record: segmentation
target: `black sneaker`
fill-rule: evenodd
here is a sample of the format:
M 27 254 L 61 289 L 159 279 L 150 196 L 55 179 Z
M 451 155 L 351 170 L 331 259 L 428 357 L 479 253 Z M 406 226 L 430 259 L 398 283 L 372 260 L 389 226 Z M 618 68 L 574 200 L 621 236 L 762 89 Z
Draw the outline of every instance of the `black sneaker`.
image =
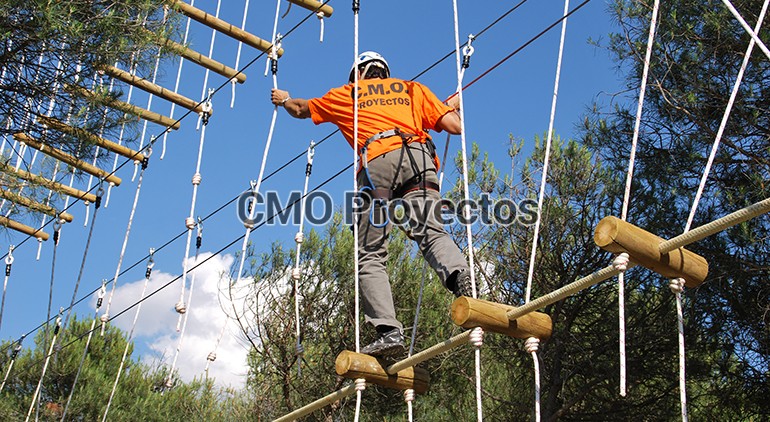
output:
M 405 351 L 404 339 L 403 334 L 400 329 L 394 327 L 394 329 L 385 333 L 381 334 L 379 338 L 370 344 L 360 349 L 360 353 L 378 357 L 389 357 L 403 354 Z
M 455 284 L 453 292 L 456 297 L 466 296 L 467 297 L 473 297 L 470 275 L 470 271 L 465 270 L 458 273 L 455 280 Z

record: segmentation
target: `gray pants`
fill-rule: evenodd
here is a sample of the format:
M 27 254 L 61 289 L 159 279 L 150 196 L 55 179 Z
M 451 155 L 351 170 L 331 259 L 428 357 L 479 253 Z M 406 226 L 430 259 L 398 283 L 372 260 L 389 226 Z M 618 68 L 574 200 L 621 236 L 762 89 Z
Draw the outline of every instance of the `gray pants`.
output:
M 393 299 L 386 269 L 388 238 L 393 225 L 392 204 L 399 200 L 390 200 L 391 207 L 381 204 L 369 203 L 367 207 L 373 206 L 373 212 L 368 211 L 358 215 L 359 264 L 360 286 L 366 321 L 376 326 L 385 325 L 401 329 L 402 325 L 396 317 Z M 433 190 L 418 189 L 404 195 L 403 205 L 411 227 L 411 232 L 423 256 L 434 270 L 445 287 L 447 278 L 455 272 L 469 269 L 466 259 L 444 228 L 440 216 L 440 194 Z M 438 183 L 433 161 L 424 144 L 413 143 L 409 147 L 414 159 L 414 167 L 404 148 L 389 152 L 368 162 L 369 176 L 376 188 L 399 188 L 419 171 L 428 182 Z M 359 186 L 371 185 L 362 169 L 358 179 Z M 384 215 L 389 207 L 391 214 L 386 226 Z M 396 218 L 397 222 L 406 220 Z

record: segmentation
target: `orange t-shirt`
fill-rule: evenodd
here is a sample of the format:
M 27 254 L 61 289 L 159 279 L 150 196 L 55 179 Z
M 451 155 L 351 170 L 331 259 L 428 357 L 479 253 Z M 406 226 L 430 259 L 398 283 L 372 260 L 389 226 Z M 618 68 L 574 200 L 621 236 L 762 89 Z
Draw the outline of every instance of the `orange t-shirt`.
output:
M 397 128 L 404 133 L 415 134 L 414 142 L 426 143 L 427 135 L 424 129 L 436 130 L 435 126 L 439 119 L 454 109 L 441 102 L 427 87 L 417 82 L 388 78 L 386 79 L 367 79 L 359 81 L 358 116 L 359 126 L 357 147 L 359 154 L 367 139 L 378 133 Z M 310 99 L 308 104 L 312 119 L 315 124 L 330 122 L 338 126 L 344 136 L 352 147 L 354 134 L 353 83 L 329 90 L 323 97 Z M 399 136 L 393 136 L 370 143 L 367 149 L 367 156 L 370 161 L 378 156 L 401 147 L 403 142 Z

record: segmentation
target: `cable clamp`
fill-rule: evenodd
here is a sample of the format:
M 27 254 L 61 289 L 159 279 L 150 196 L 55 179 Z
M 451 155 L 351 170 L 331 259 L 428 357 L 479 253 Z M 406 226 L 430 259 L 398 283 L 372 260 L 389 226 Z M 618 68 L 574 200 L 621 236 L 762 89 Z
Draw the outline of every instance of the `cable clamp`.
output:
M 463 49 L 463 56 L 464 54 L 462 66 L 464 68 L 468 68 L 470 64 L 470 59 L 473 54 L 475 50 L 472 43 L 475 38 L 474 34 L 469 34 L 467 43 Z

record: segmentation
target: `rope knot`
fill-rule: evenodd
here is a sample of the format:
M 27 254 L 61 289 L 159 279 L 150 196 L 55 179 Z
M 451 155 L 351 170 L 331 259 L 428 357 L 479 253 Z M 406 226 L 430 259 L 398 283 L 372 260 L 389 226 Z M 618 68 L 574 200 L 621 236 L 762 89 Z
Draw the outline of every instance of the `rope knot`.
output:
M 300 280 L 301 276 L 301 269 L 298 267 L 296 267 L 292 269 L 292 275 L 291 275 L 293 280 Z
M 615 269 L 620 272 L 624 272 L 628 269 L 629 259 L 629 255 L 624 252 L 614 257 L 612 264 Z
M 530 337 L 525 341 L 524 348 L 527 353 L 533 353 L 538 351 L 540 342 L 540 339 L 539 339 L 535 337 Z
M 209 353 L 206 359 L 212 362 L 216 360 L 217 356 L 215 352 L 213 351 Z
M 366 380 L 362 378 L 359 378 L 355 380 L 355 390 L 359 392 L 364 391 L 366 387 Z
M 187 310 L 186 305 L 183 301 L 180 301 L 175 305 L 175 309 L 177 313 L 182 314 L 186 313 Z
M 185 225 L 188 230 L 192 230 L 195 226 L 195 221 L 193 217 L 189 217 L 185 218 Z
M 413 402 L 415 398 L 415 393 L 414 389 L 405 389 L 403 393 L 405 402 L 410 403 L 408 402 Z
M 192 184 L 195 185 L 200 185 L 201 181 L 202 181 L 202 177 L 200 173 L 195 173 L 193 177 L 192 178 Z
M 673 294 L 679 294 L 683 293 L 685 284 L 685 280 L 682 278 L 673 278 L 675 279 L 670 279 L 669 283 L 669 287 Z
M 305 351 L 305 350 L 302 344 L 298 342 L 296 346 L 296 355 L 303 355 Z
M 475 347 L 480 348 L 483 344 L 483 336 L 484 332 L 482 328 L 478 327 L 476 327 L 471 331 L 470 336 L 470 341 L 473 345 Z
M 105 312 L 105 313 L 100 316 L 100 321 L 104 324 L 106 324 L 109 320 L 109 314 Z
M 302 244 L 304 240 L 304 236 L 303 232 L 299 232 L 295 235 L 294 239 L 296 243 L 301 244 Z

